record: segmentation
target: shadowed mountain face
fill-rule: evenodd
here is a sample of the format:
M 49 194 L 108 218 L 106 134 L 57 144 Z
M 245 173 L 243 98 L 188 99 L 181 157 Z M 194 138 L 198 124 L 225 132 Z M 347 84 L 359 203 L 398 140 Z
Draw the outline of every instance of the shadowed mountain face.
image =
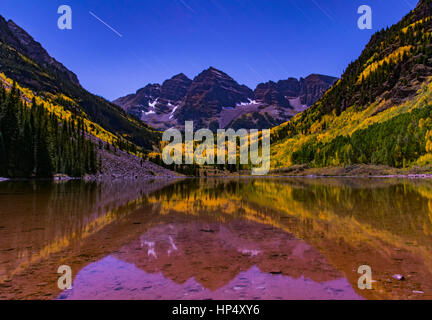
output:
M 166 128 L 171 127 L 174 122 L 174 114 L 178 108 L 189 89 L 192 83 L 192 81 L 183 74 L 179 74 L 170 79 L 165 81 L 162 85 L 156 84 L 150 84 L 143 88 L 138 90 L 136 94 L 132 94 L 115 100 L 114 103 L 120 106 L 129 113 L 148 123 L 157 128 Z
M 74 84 L 78 86 L 80 85 L 77 77 L 74 73 L 70 71 L 62 64 L 50 56 L 40 43 L 34 40 L 33 37 L 11 20 L 7 21 L 2 17 L 0 15 L 0 41 L 11 46 L 21 54 L 32 59 L 33 60 L 42 67 L 48 69 L 52 72 L 61 75 Z M 23 83 L 22 79 L 15 79 L 21 83 Z
M 304 110 L 318 100 L 325 91 L 337 80 L 333 77 L 317 75 L 311 75 L 304 79 L 299 80 L 292 78 L 275 83 L 271 82 L 258 85 L 254 92 L 246 86 L 238 84 L 235 80 L 225 73 L 210 66 L 191 81 L 182 74 L 165 81 L 163 85 L 151 84 L 133 94 L 118 99 L 113 102 L 130 113 L 138 117 L 145 122 L 160 129 L 175 127 L 182 128 L 185 121 L 193 120 L 198 128 L 208 128 L 212 130 L 229 127 L 240 128 L 269 128 L 286 121 L 299 112 Z
M 192 120 L 196 121 L 198 127 L 211 127 L 211 129 L 216 129 L 219 127 L 217 118 L 223 108 L 235 108 L 237 104 L 249 102 L 247 101 L 253 97 L 253 92 L 245 86 L 239 84 L 226 74 L 214 68 L 210 68 L 204 71 L 195 78 L 185 97 L 183 102 L 179 109 L 175 115 L 180 123 L 188 120 Z
M 186 94 L 192 82 L 192 81 L 183 74 L 179 74 L 170 79 L 165 81 L 162 85 L 156 84 L 150 84 L 136 92 L 136 94 L 132 94 L 114 101 L 115 104 L 121 105 L 124 109 L 130 113 L 140 117 L 144 114 L 150 115 L 152 110 L 153 111 L 160 114 L 172 112 L 174 107 L 181 103 L 182 100 Z
M 323 94 L 326 91 L 331 87 L 337 79 L 333 77 L 313 74 L 305 78 L 306 79 L 301 78 L 298 80 L 294 78 L 290 78 L 287 80 L 281 80 L 276 83 L 271 81 L 263 84 L 259 84 L 255 90 L 255 99 L 270 104 L 288 107 L 295 107 L 293 100 L 298 99 L 301 105 L 310 106 L 316 102 Z
M 248 106 L 241 106 L 246 109 L 232 117 L 232 110 L 225 113 L 224 125 L 229 121 L 228 127 L 236 129 L 244 128 L 249 129 L 257 128 L 258 129 L 270 128 L 276 126 L 289 120 L 297 114 L 304 111 L 320 99 L 323 94 L 337 81 L 337 78 L 321 75 L 313 74 L 303 79 L 298 80 L 293 78 L 276 82 L 269 82 L 258 85 L 254 92 L 254 103 L 249 111 Z

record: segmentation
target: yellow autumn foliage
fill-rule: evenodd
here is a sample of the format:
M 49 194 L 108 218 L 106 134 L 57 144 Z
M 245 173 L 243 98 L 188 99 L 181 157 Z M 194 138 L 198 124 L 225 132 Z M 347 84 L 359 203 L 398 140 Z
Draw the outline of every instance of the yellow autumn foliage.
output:
M 45 92 L 43 97 L 35 95 L 32 90 L 21 86 L 17 83 L 15 84 L 21 95 L 21 97 L 27 107 L 31 108 L 31 102 L 34 97 L 37 104 L 42 105 L 49 112 L 56 115 L 60 121 L 66 120 L 69 121 L 73 115 L 71 111 L 67 110 L 62 106 L 54 103 L 56 98 L 60 98 L 73 104 L 78 105 L 73 99 L 63 94 L 59 94 L 55 95 L 51 93 Z M 113 144 L 121 139 L 118 136 L 106 130 L 96 123 L 89 120 L 84 112 L 81 112 L 81 115 L 74 115 L 77 119 L 76 124 L 82 119 L 89 133 L 96 138 L 97 138 L 106 143 Z M 4 87 L 8 90 L 13 87 L 13 80 L 8 78 L 4 73 L 0 73 L 0 81 Z M 140 156 L 142 154 L 138 152 L 133 155 Z
M 409 54 L 411 49 L 415 47 L 412 46 L 402 46 L 404 47 L 400 47 L 392 53 L 383 59 L 379 61 L 374 62 L 368 65 L 361 74 L 360 73 L 357 83 L 358 85 L 372 73 L 374 72 L 385 63 L 390 63 L 392 62 L 397 63 L 401 61 L 403 57 L 404 53 Z
M 402 29 L 402 32 L 406 34 L 409 29 L 409 28 L 413 28 L 420 24 L 422 24 L 431 20 L 432 18 L 432 17 L 427 17 L 427 18 L 419 20 L 413 23 Z
M 295 136 L 276 143 L 271 146 L 271 153 L 272 169 L 283 167 L 287 167 L 292 166 L 291 155 L 309 142 L 320 142 L 324 143 L 329 142 L 338 136 L 350 136 L 357 130 L 365 129 L 374 124 L 385 122 L 401 114 L 409 112 L 415 109 L 424 107 L 432 103 L 432 77 L 425 83 L 424 83 L 415 98 L 400 105 L 395 105 L 387 108 L 383 111 L 381 111 L 388 101 L 383 100 L 377 101 L 366 108 L 360 111 L 354 107 L 349 107 L 338 116 L 331 114 L 324 115 L 321 119 L 312 124 L 310 131 L 307 135 L 299 134 Z M 282 130 L 289 124 L 286 123 L 272 130 Z M 424 157 L 419 160 L 425 161 Z M 427 119 L 425 125 L 429 123 Z M 432 141 L 431 143 L 431 151 L 432 149 Z

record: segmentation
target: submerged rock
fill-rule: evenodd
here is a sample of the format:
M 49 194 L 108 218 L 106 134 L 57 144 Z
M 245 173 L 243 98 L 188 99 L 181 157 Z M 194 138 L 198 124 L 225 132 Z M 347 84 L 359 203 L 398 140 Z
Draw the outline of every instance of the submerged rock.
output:
M 55 174 L 53 178 L 56 181 L 65 181 L 72 180 L 72 178 L 65 174 L 57 173 L 59 174 Z
M 400 274 L 395 274 L 394 276 L 393 274 L 393 279 L 399 280 L 400 281 L 404 281 L 405 279 L 406 278 L 402 275 Z

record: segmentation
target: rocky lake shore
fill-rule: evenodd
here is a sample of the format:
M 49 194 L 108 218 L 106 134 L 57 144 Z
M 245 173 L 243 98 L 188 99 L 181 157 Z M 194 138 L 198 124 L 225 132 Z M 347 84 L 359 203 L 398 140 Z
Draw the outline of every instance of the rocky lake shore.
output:
M 114 152 L 103 149 L 98 151 L 102 158 L 102 165 L 101 172 L 95 175 L 87 175 L 83 178 L 87 180 L 103 180 L 120 179 L 133 180 L 145 178 L 153 178 L 157 177 L 170 178 L 178 178 L 183 176 L 180 174 L 162 167 L 152 162 L 143 160 L 140 158 L 123 151 L 117 150 Z
M 395 168 L 387 166 L 362 164 L 360 165 L 351 165 L 343 167 L 330 167 L 318 168 L 310 167 L 307 165 L 297 165 L 287 168 L 274 169 L 270 172 L 270 176 L 302 177 L 365 177 L 388 178 L 410 178 L 415 179 L 432 178 L 432 167 Z

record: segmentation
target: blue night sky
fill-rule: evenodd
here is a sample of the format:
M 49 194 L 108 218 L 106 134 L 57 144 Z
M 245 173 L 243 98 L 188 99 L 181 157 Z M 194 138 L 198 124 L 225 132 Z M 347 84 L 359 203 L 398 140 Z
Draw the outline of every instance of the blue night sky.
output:
M 357 58 L 373 33 L 384 27 L 394 24 L 415 7 L 417 0 L 160 0 L 57 0 L 0 0 L 0 14 L 7 19 L 12 19 L 27 31 L 48 50 L 50 54 L 78 75 L 82 85 L 91 92 L 111 100 L 135 91 L 149 83 L 159 83 L 181 72 L 192 78 L 204 69 L 213 66 L 226 72 L 241 84 L 245 84 L 254 89 L 259 82 L 306 76 L 312 73 L 340 76 L 350 61 Z M 57 29 L 57 8 L 63 4 L 71 5 L 73 12 L 73 30 L 62 30 Z M 373 12 L 373 30 L 358 30 L 357 25 L 357 8 L 363 4 L 371 5 Z M 124 36 L 119 36 L 90 15 L 90 10 Z

